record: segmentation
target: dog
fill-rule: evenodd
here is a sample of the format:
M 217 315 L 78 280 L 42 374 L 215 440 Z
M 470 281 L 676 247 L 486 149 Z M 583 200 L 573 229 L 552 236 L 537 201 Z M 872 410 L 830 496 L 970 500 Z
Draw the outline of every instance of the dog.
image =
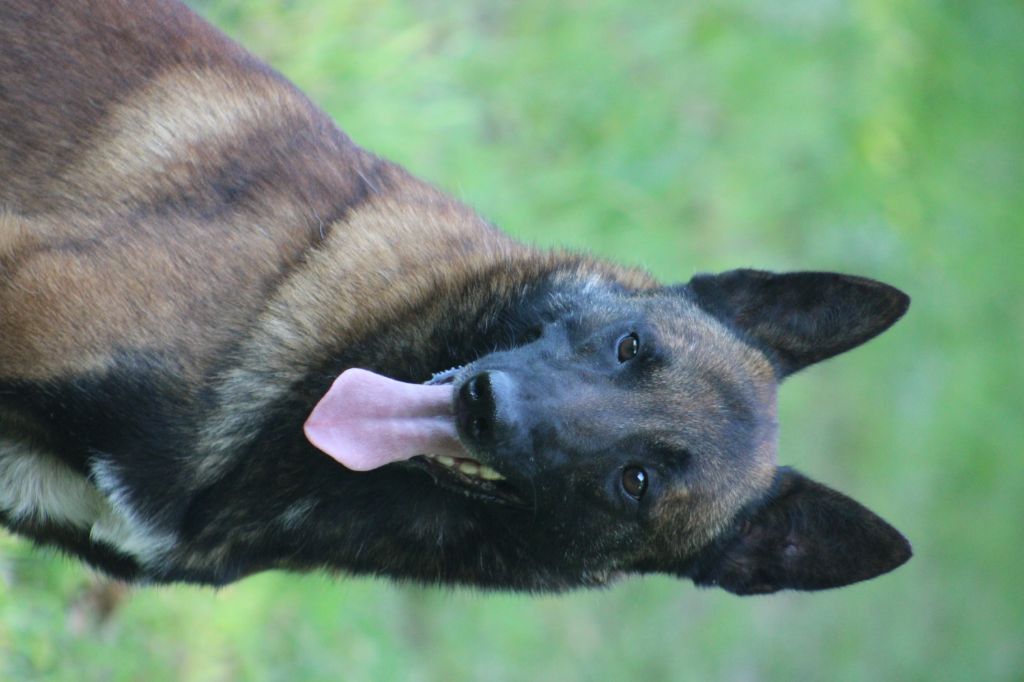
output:
M 9 530 L 78 557 L 113 577 L 143 583 L 185 582 L 221 585 L 267 569 L 382 575 L 396 580 L 534 592 L 603 585 L 620 576 L 665 573 L 741 594 L 837 587 L 886 573 L 910 558 L 910 544 L 895 528 L 853 500 L 776 462 L 776 391 L 784 377 L 870 340 L 902 317 L 910 302 L 905 293 L 877 281 L 835 273 L 737 270 L 664 285 L 646 273 L 576 253 L 543 251 L 518 243 L 448 196 L 358 147 L 290 83 L 174 0 L 1 0 L 0 10 L 0 518 Z

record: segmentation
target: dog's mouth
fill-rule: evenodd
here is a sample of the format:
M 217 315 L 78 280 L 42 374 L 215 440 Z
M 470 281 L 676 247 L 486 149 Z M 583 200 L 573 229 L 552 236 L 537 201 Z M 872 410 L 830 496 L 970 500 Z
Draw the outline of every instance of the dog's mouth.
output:
M 459 434 L 454 384 L 462 368 L 455 368 L 436 374 L 424 384 L 408 384 L 361 369 L 348 369 L 338 377 L 310 414 L 304 428 L 310 442 L 349 469 L 355 471 L 369 471 L 391 464 L 415 466 L 426 470 L 438 485 L 475 497 L 512 504 L 522 504 L 522 499 L 499 471 L 480 460 L 465 444 Z
M 410 460 L 411 464 L 419 466 L 432 476 L 436 484 L 451 491 L 461 493 L 471 497 L 518 506 L 526 505 L 524 500 L 502 474 L 490 466 L 472 457 L 467 449 L 463 456 L 424 454 Z M 434 386 L 454 385 L 464 365 L 436 373 L 424 384 Z

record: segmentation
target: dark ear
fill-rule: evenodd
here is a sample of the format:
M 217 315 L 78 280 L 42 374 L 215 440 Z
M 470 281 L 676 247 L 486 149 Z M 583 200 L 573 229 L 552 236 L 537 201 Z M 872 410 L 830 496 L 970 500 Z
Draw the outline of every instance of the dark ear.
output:
M 778 274 L 754 270 L 735 270 L 716 275 L 697 275 L 684 287 L 703 308 L 720 320 L 738 330 L 766 350 L 775 362 L 780 379 L 805 367 L 860 345 L 888 328 L 906 312 L 910 298 L 897 289 L 870 279 L 831 273 L 805 272 Z
M 788 468 L 778 468 L 775 487 L 768 500 L 753 512 L 743 514 L 729 532 L 701 554 L 689 575 L 700 586 L 718 586 L 740 595 L 769 593 L 782 589 L 813 590 L 837 587 L 872 578 L 892 570 L 910 559 L 911 548 L 907 540 L 885 521 L 855 501 Z

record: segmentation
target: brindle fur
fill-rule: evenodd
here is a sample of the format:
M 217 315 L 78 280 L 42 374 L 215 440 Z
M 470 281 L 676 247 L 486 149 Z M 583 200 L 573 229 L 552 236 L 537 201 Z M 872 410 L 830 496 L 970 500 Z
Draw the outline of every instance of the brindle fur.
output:
M 294 87 L 178 3 L 161 0 L 2 0 L 0 15 L 0 518 L 12 531 L 61 548 L 122 579 L 222 584 L 263 569 L 334 569 L 418 580 L 538 591 L 601 584 L 618 574 L 668 572 L 743 593 L 840 585 L 888 571 L 910 557 L 907 542 L 882 520 L 847 498 L 775 465 L 775 390 L 783 376 L 869 339 L 903 315 L 908 299 L 896 290 L 868 280 L 825 274 L 775 276 L 745 270 L 664 288 L 645 273 L 574 254 L 541 252 L 517 243 L 447 196 L 357 147 Z M 533 450 L 512 452 L 512 442 L 473 451 L 504 474 L 530 502 L 523 508 L 461 493 L 410 463 L 364 473 L 351 473 L 307 444 L 300 425 L 338 372 L 356 365 L 412 383 L 466 362 L 477 372 L 500 366 L 520 373 Z M 649 354 L 625 370 L 607 362 L 620 329 L 639 330 Z M 624 465 L 649 466 L 651 490 L 635 505 L 614 487 Z

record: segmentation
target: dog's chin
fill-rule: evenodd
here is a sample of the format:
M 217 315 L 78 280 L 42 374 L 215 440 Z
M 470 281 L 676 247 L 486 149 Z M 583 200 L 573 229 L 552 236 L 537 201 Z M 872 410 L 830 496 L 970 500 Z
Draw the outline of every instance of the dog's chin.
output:
M 477 460 L 469 457 L 461 458 L 427 455 L 419 455 L 407 461 L 409 465 L 422 469 L 431 476 L 435 484 L 451 492 L 489 503 L 518 507 L 527 507 L 526 501 L 519 491 L 498 472 Z

